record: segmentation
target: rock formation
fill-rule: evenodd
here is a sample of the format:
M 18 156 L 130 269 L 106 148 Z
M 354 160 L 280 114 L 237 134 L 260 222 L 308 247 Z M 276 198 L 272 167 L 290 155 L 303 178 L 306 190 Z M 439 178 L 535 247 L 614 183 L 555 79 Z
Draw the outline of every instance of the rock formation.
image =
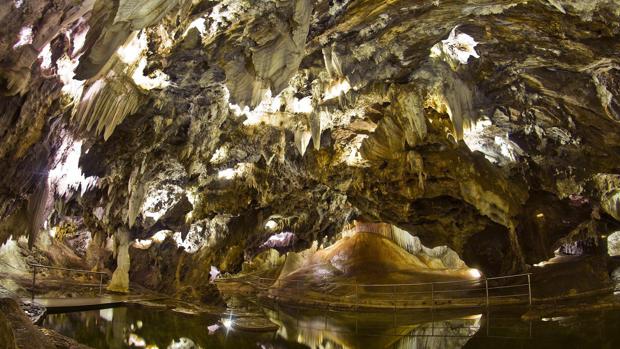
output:
M 117 266 L 114 272 L 107 288 L 109 291 L 120 292 L 129 292 L 129 269 L 130 265 L 129 244 L 129 233 L 124 230 L 116 234 L 115 233 L 115 238 L 119 241 L 115 241 L 115 254 L 117 262 Z
M 149 269 L 150 285 L 178 291 L 198 280 L 207 280 L 211 265 L 228 274 L 241 271 L 243 262 L 262 252 L 271 235 L 287 232 L 295 234 L 294 242 L 284 250 L 301 251 L 316 243 L 329 245 L 353 219 L 389 223 L 416 236 L 425 246 L 448 246 L 468 264 L 490 275 L 512 274 L 553 256 L 558 247 L 591 238 L 598 243 L 620 228 L 619 198 L 620 186 L 620 2 L 616 0 L 573 1 L 569 0 L 425 0 L 421 1 L 303 0 L 17 0 L 0 3 L 0 242 L 26 234 L 33 245 L 39 234 L 47 234 L 67 217 L 77 217 L 96 242 L 102 243 L 112 234 L 120 242 L 113 288 L 126 290 L 128 272 Z M 129 254 L 142 254 L 135 261 L 146 263 L 159 255 L 160 264 L 129 266 Z M 156 251 L 143 252 L 127 244 L 149 240 Z M 171 285 L 163 285 L 161 275 L 173 276 Z

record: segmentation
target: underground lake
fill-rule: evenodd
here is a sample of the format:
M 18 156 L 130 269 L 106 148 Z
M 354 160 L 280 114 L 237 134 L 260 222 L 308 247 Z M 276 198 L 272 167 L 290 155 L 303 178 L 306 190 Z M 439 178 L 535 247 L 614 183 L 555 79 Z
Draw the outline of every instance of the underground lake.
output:
M 234 323 L 246 315 L 190 315 L 166 309 L 135 305 L 130 306 L 47 315 L 41 325 L 97 349 L 136 348 L 184 349 L 197 348 L 392 348 L 435 348 L 439 349 L 480 348 L 620 348 L 620 312 L 595 312 L 580 316 L 566 316 L 527 321 L 521 319 L 522 309 L 508 309 L 479 313 L 472 311 L 428 311 L 412 313 L 360 313 L 312 310 L 297 308 L 260 309 L 261 314 L 278 326 L 272 331 L 259 332 L 237 329 Z

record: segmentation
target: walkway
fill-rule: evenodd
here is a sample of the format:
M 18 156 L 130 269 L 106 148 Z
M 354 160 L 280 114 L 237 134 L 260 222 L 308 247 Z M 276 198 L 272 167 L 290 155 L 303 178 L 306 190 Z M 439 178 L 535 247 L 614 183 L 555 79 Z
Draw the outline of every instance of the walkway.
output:
M 243 283 L 251 286 L 258 291 L 258 296 L 264 300 L 315 307 L 327 307 L 333 309 L 421 309 L 472 308 L 487 307 L 491 305 L 532 305 L 531 273 L 475 280 L 401 284 L 369 284 L 326 282 L 315 283 L 304 280 L 262 278 L 254 276 L 223 279 L 217 281 L 221 283 Z
M 114 295 L 104 295 L 99 297 L 86 297 L 64 298 L 35 298 L 34 302 L 46 307 L 49 313 L 57 313 L 93 309 L 98 309 L 114 307 L 136 302 L 157 300 L 161 298 L 152 297 L 138 296 Z M 24 298 L 23 301 L 32 301 L 31 298 Z

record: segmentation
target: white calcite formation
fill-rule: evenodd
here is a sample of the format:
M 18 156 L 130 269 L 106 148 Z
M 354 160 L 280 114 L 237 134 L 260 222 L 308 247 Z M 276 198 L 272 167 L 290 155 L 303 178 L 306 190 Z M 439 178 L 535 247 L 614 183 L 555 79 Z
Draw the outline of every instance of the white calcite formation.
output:
M 121 230 L 115 234 L 115 245 L 114 254 L 116 257 L 117 266 L 107 287 L 107 290 L 115 292 L 125 293 L 129 292 L 129 272 L 130 266 L 129 243 L 130 245 L 129 236 L 129 232 L 125 230 Z

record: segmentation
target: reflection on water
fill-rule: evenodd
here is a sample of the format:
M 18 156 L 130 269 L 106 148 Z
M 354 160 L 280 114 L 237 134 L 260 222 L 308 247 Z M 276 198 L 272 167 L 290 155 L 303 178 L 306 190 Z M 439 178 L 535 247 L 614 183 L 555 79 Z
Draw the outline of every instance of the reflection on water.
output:
M 419 312 L 403 314 L 388 311 L 383 313 L 346 313 L 338 312 L 330 313 L 306 310 L 302 312 L 294 309 L 279 309 L 278 311 L 266 310 L 267 314 L 272 321 L 280 326 L 278 333 L 282 338 L 304 344 L 311 348 L 321 348 L 325 347 L 336 348 L 461 348 L 480 328 L 481 314 L 466 315 L 454 312 L 440 314 L 432 312 Z
M 127 348 L 174 349 L 207 348 L 256 348 L 258 343 L 264 341 L 274 341 L 274 333 L 241 333 L 234 331 L 227 331 L 223 326 L 209 334 L 208 327 L 218 323 L 220 318 L 214 315 L 188 315 L 170 311 L 170 310 L 131 305 L 126 307 L 48 315 L 44 321 L 43 326 L 73 338 L 82 343 L 96 348 L 107 349 Z
M 190 315 L 173 312 L 169 310 L 132 305 L 127 307 L 70 313 L 48 315 L 43 325 L 95 348 L 149 348 L 153 349 L 224 348 L 365 348 L 430 348 L 434 349 L 475 348 L 620 348 L 620 311 L 594 313 L 580 316 L 548 318 L 535 322 L 526 322 L 519 319 L 524 310 L 478 314 L 470 311 L 452 312 L 432 312 L 396 313 L 387 311 L 380 313 L 353 313 L 287 308 L 270 309 L 254 308 L 278 326 L 278 331 L 262 333 L 241 331 L 235 328 L 235 324 L 245 323 L 239 314 L 233 314 L 229 326 L 225 326 L 219 315 Z

